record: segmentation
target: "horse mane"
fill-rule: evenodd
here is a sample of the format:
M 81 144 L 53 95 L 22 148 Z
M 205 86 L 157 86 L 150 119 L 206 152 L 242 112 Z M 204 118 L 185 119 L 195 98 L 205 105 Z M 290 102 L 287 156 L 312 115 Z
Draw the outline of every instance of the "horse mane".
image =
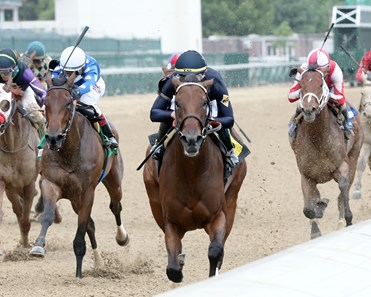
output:
M 311 71 L 315 71 L 318 67 L 319 65 L 317 63 L 313 63 L 313 64 L 308 65 L 308 70 Z

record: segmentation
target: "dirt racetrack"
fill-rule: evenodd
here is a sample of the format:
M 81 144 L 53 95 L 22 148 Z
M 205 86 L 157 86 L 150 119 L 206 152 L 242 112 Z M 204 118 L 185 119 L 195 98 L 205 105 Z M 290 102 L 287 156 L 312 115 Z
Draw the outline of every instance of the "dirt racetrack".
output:
M 0 226 L 0 296 L 59 296 L 150 296 L 172 289 L 165 272 L 167 259 L 163 235 L 152 217 L 142 178 L 142 171 L 135 170 L 144 158 L 147 141 L 147 135 L 157 130 L 158 125 L 149 121 L 149 109 L 155 97 L 154 93 L 149 95 L 130 95 L 118 97 L 106 97 L 101 100 L 101 108 L 115 124 L 120 134 L 120 145 L 125 163 L 123 208 L 123 221 L 131 237 L 129 247 L 119 247 L 115 241 L 115 222 L 108 205 L 108 194 L 102 185 L 98 185 L 92 216 L 95 221 L 98 246 L 103 255 L 106 266 L 104 270 L 95 272 L 92 267 L 93 261 L 91 247 L 87 237 L 87 252 L 83 264 L 83 279 L 75 279 L 75 258 L 72 245 L 77 226 L 77 218 L 68 201 L 63 199 L 59 204 L 63 218 L 62 224 L 50 226 L 47 238 L 46 257 L 42 259 L 29 259 L 27 250 L 16 248 L 19 237 L 18 225 L 8 200 L 4 199 L 4 219 Z M 300 178 L 293 153 L 290 148 L 287 137 L 287 123 L 295 108 L 295 104 L 289 104 L 286 97 L 290 84 L 283 84 L 230 90 L 236 120 L 252 140 L 249 147 L 253 153 L 247 158 L 248 173 L 240 192 L 234 227 L 226 243 L 224 262 L 221 273 L 308 240 L 310 232 L 309 222 L 302 213 L 303 201 L 300 185 Z M 203 229 L 185 234 L 182 250 L 186 253 L 183 285 L 208 278 L 208 237 Z M 338 189 L 334 181 L 320 187 L 322 197 L 330 198 L 330 203 L 320 224 L 321 232 L 325 234 L 336 230 L 338 218 L 337 203 Z M 370 208 L 371 184 L 370 170 L 366 169 L 363 180 L 363 200 L 350 200 L 355 223 L 371 218 Z M 346 95 L 356 106 L 359 101 L 360 88 L 347 87 Z M 33 221 L 29 240 L 34 241 L 40 229 L 39 223 Z

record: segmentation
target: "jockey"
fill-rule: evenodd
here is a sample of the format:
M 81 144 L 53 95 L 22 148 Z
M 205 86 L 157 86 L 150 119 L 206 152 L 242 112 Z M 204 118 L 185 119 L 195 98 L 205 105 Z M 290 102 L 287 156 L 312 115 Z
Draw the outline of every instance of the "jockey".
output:
M 69 77 L 74 71 L 77 76 L 75 80 L 75 89 L 73 89 L 73 98 L 87 105 L 93 106 L 95 110 L 99 115 L 99 120 L 98 122 L 103 132 L 108 139 L 107 147 L 118 148 L 118 143 L 107 120 L 101 110 L 98 106 L 98 102 L 105 92 L 105 83 L 100 74 L 100 69 L 99 65 L 95 59 L 88 55 L 81 49 L 78 47 L 75 48 L 71 46 L 66 48 L 61 55 L 59 65 L 56 66 L 52 72 L 52 78 L 54 79 L 65 73 Z
M 326 83 L 329 88 L 330 94 L 329 100 L 339 106 L 342 114 L 344 117 L 344 130 L 345 136 L 348 140 L 354 133 L 352 127 L 352 122 L 349 118 L 344 93 L 344 89 L 343 72 L 336 62 L 330 59 L 329 55 L 324 49 L 314 49 L 308 54 L 307 61 L 301 65 L 301 68 L 305 70 L 312 66 L 316 66 L 316 69 L 322 72 Z M 293 84 L 289 91 L 288 98 L 289 102 L 292 103 L 300 99 L 301 93 L 300 81 L 301 79 L 301 74 L 297 71 Z M 294 116 L 294 120 L 289 123 L 289 129 L 288 133 L 290 137 L 296 137 L 296 132 L 298 125 L 295 118 L 301 113 L 301 109 L 297 108 Z
M 215 81 L 208 92 L 208 97 L 217 109 L 213 115 L 215 121 L 219 121 L 222 125 L 222 129 L 218 133 L 227 150 L 226 157 L 231 169 L 238 164 L 239 160 L 234 151 L 234 147 L 231 141 L 229 131 L 234 125 L 233 109 L 229 97 L 228 91 L 224 82 L 220 74 L 212 68 L 208 67 L 204 57 L 196 51 L 192 50 L 188 50 L 180 55 L 175 64 L 174 73 L 160 80 L 159 85 L 158 95 L 150 111 L 150 118 L 152 122 L 161 122 L 156 142 L 163 138 L 163 137 L 170 128 L 175 118 L 175 112 L 171 108 L 171 100 L 175 94 L 175 90 L 171 80 L 175 74 L 182 80 L 188 74 L 195 74 L 200 76 L 201 80 L 207 80 L 212 79 Z
M 44 103 L 46 93 L 42 86 L 29 67 L 24 63 L 17 60 L 15 52 L 10 49 L 4 49 L 0 51 L 0 83 L 4 83 L 4 91 L 12 93 L 12 97 L 16 100 L 21 100 L 22 105 L 31 121 L 37 126 L 40 134 L 45 133 L 45 120 L 39 109 Z M 35 94 L 39 97 L 39 103 L 36 101 Z
M 39 80 L 44 88 L 46 90 L 46 77 L 49 71 L 49 64 L 51 60 L 52 60 L 50 56 L 46 55 L 45 47 L 44 44 L 39 41 L 32 41 L 28 46 L 25 52 L 21 55 L 19 60 L 23 62 L 29 66 L 35 75 Z
M 371 81 L 371 50 L 368 50 L 362 58 L 360 64 L 360 66 L 356 74 L 356 80 L 361 83 L 363 83 L 367 81 L 367 80 Z

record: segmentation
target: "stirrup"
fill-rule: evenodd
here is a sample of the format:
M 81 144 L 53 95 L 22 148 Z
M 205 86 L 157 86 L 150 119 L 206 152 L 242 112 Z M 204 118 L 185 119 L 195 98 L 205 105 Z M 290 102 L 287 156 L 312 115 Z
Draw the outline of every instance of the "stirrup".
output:
M 110 137 L 109 139 L 108 137 L 107 146 L 109 147 L 113 149 L 119 148 L 117 147 L 119 146 L 118 143 L 114 137 Z
M 162 154 L 163 146 L 162 144 L 156 147 L 156 143 L 151 149 L 150 152 L 151 154 L 154 150 L 154 154 L 153 152 L 152 157 L 153 159 L 158 161 L 161 160 Z

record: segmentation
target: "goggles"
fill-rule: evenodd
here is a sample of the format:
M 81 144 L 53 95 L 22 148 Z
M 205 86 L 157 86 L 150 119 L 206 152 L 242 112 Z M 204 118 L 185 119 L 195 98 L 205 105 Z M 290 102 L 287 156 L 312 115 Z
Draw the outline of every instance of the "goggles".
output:
M 0 75 L 7 75 L 13 72 L 13 69 L 8 69 L 4 70 L 0 70 Z

